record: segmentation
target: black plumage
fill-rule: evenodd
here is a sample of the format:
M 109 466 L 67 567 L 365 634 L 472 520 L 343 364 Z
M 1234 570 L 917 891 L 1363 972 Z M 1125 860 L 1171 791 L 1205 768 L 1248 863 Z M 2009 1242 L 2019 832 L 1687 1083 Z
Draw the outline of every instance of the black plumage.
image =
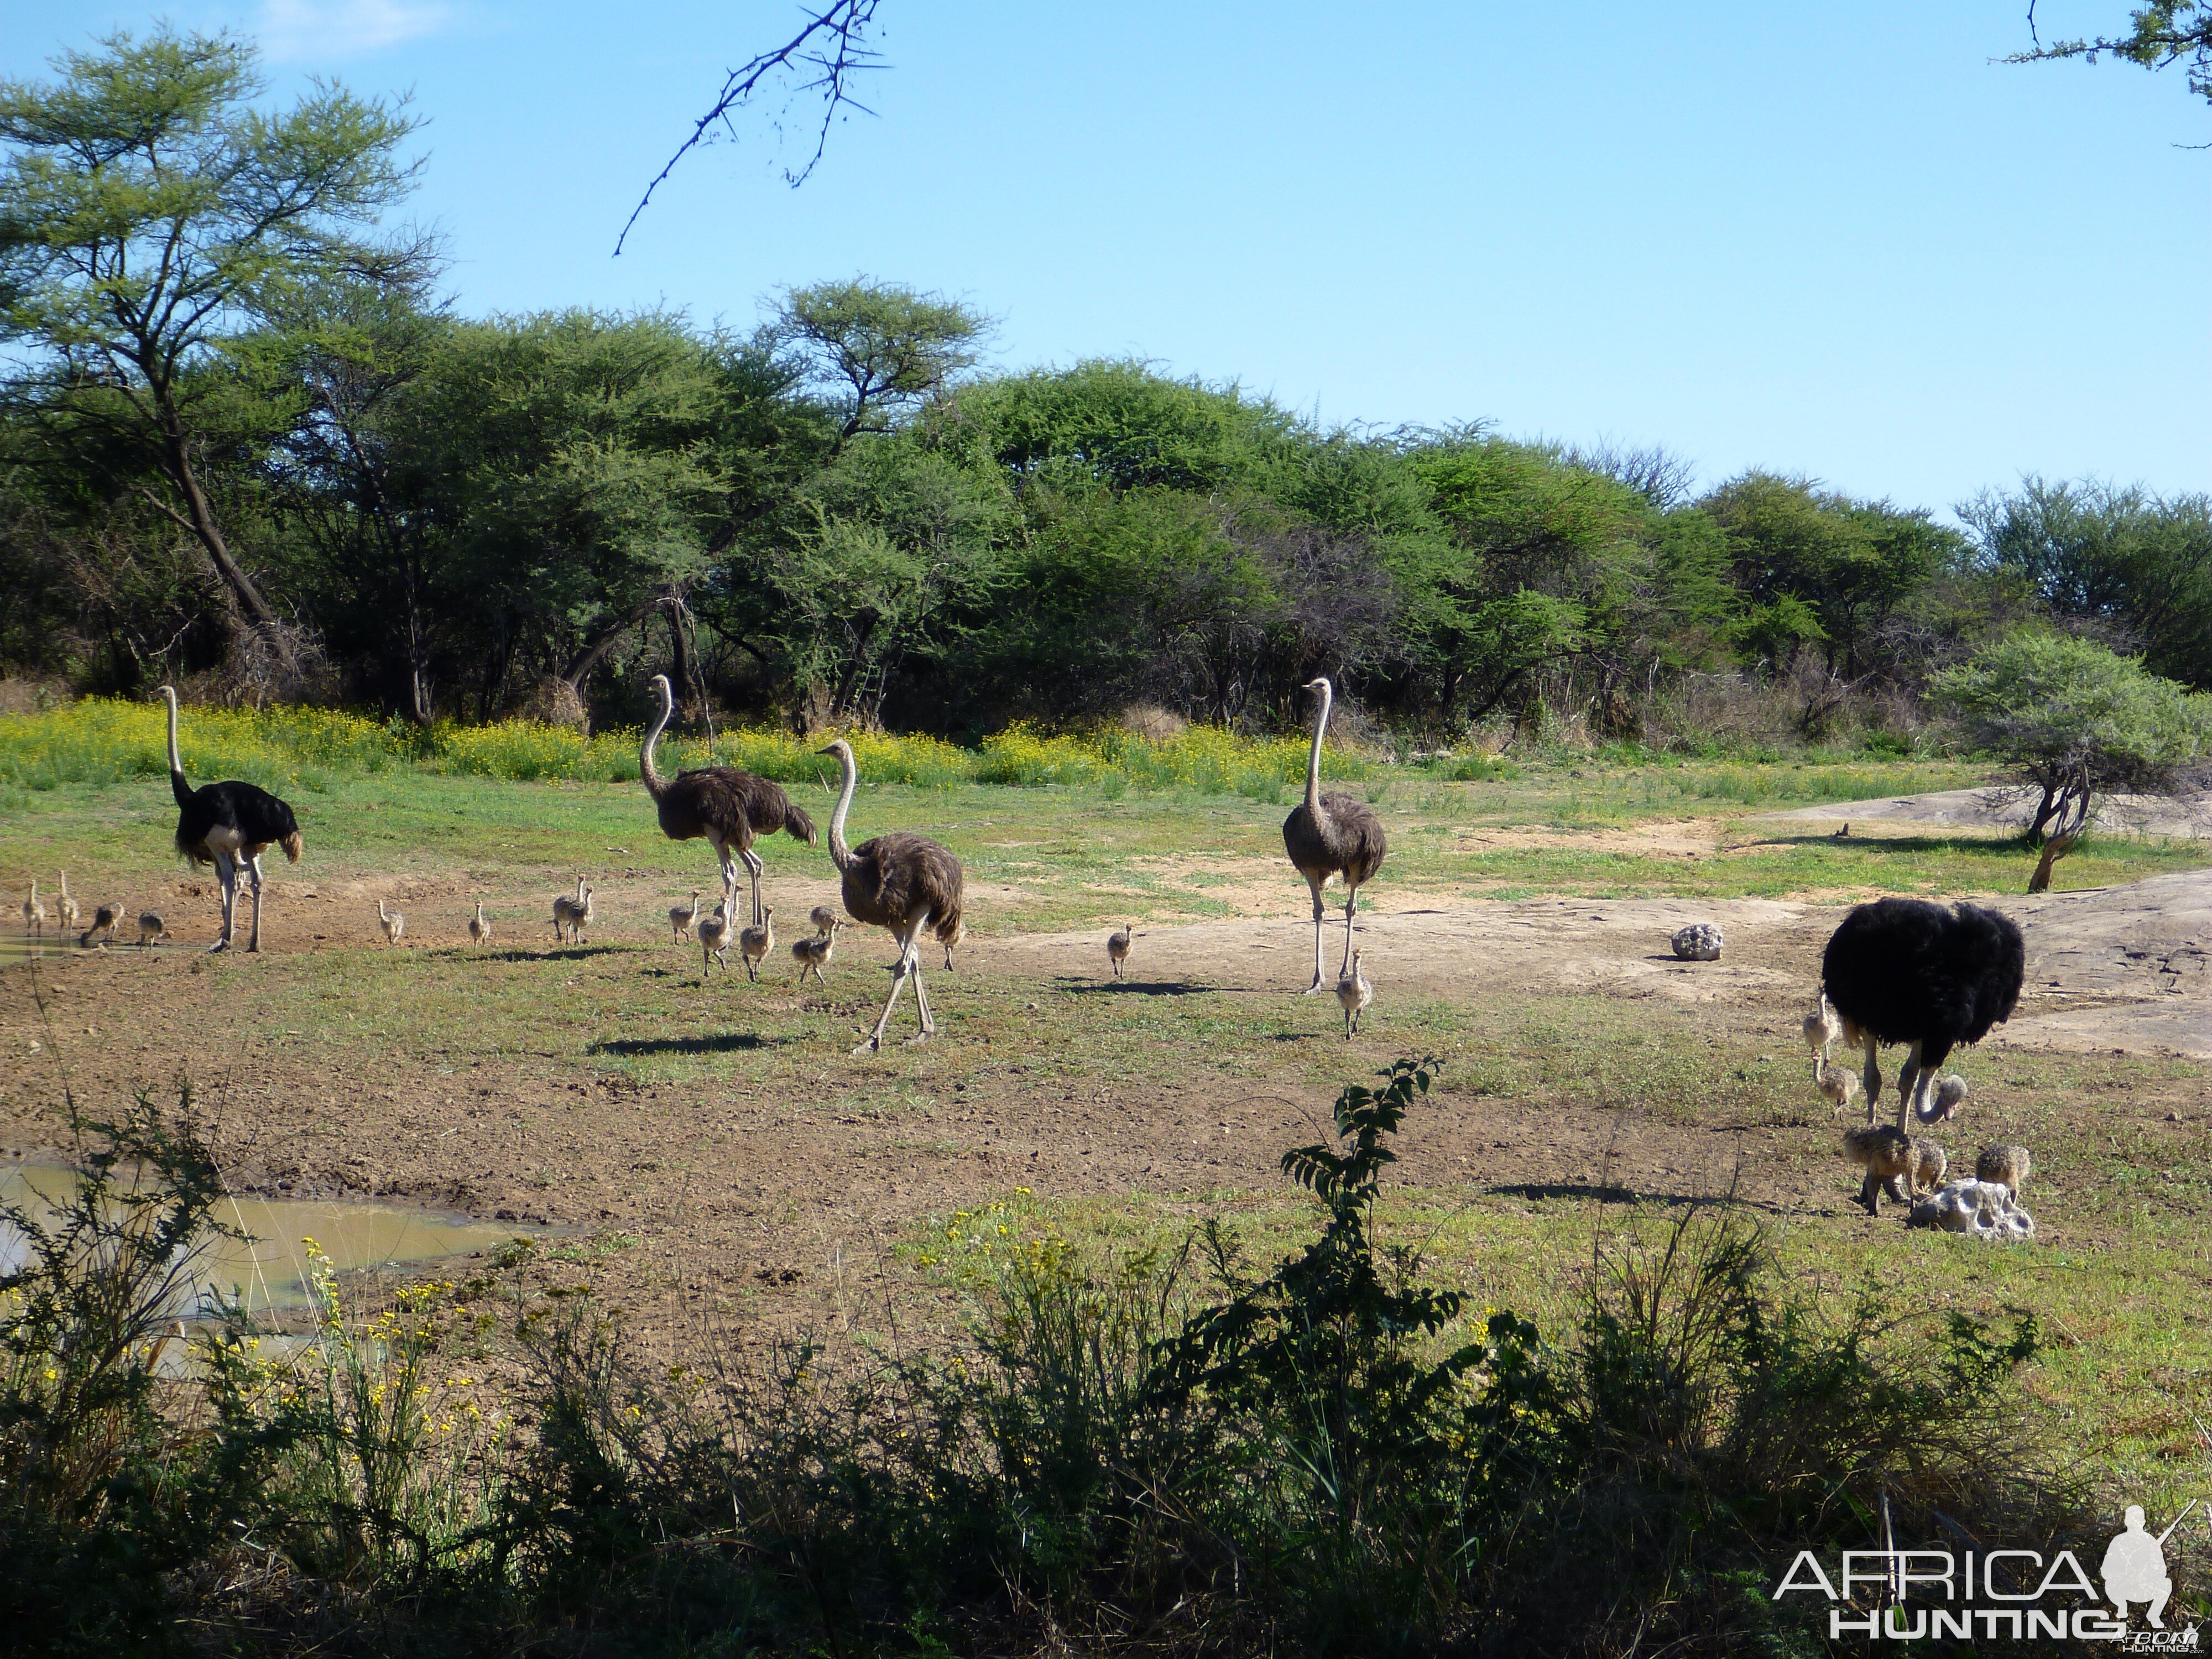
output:
M 179 710 L 176 692 L 167 685 L 159 688 L 167 702 L 168 758 L 173 793 L 180 811 L 174 842 L 179 853 L 196 866 L 213 864 L 223 894 L 221 935 L 211 951 L 222 951 L 233 943 L 238 881 L 241 870 L 252 878 L 253 916 L 248 952 L 258 951 L 264 886 L 260 854 L 272 846 L 281 846 L 290 862 L 299 861 L 304 843 L 294 811 L 286 801 L 248 782 L 228 781 L 191 787 L 182 769 L 178 738 Z
M 1925 1124 L 1948 1115 L 1948 1106 L 1923 1107 L 1917 1097 L 1954 1047 L 1977 1042 L 2014 1012 L 2026 970 L 2024 938 L 2016 922 L 1999 914 L 1962 901 L 1950 909 L 1925 901 L 1887 897 L 1851 910 L 1828 942 L 1823 958 L 1824 991 L 1844 1024 L 1845 1040 L 1864 1045 L 1869 1120 L 1881 1084 L 1876 1050 L 1883 1045 L 1908 1044 L 1909 1054 L 1899 1078 L 1900 1129 L 1910 1110 Z

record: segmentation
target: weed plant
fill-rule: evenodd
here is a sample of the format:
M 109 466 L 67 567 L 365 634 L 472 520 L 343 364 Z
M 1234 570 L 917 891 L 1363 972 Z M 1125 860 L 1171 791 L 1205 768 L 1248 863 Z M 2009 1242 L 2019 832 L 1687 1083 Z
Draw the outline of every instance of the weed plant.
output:
M 630 781 L 638 778 L 638 732 L 618 731 L 587 736 L 571 728 L 516 720 L 470 727 L 443 721 L 425 731 L 403 722 L 303 708 L 191 710 L 180 723 L 179 750 L 188 775 L 197 781 L 232 776 L 270 787 L 325 788 L 335 779 L 405 769 L 506 781 Z M 1160 740 L 1112 728 L 1054 736 L 1016 725 L 969 750 L 927 735 L 846 732 L 866 781 L 943 788 L 969 783 L 1271 794 L 1304 778 L 1308 747 L 1302 740 L 1255 740 L 1202 726 Z M 0 787 L 46 791 L 70 785 L 105 785 L 167 771 L 164 711 L 158 705 L 90 698 L 33 714 L 0 715 Z M 789 784 L 835 778 L 834 766 L 817 752 L 828 737 L 738 728 L 719 733 L 714 742 L 671 738 L 661 757 L 665 765 L 732 764 Z M 1324 775 L 1334 779 L 1365 779 L 1379 769 L 1358 756 L 1333 751 L 1325 757 Z

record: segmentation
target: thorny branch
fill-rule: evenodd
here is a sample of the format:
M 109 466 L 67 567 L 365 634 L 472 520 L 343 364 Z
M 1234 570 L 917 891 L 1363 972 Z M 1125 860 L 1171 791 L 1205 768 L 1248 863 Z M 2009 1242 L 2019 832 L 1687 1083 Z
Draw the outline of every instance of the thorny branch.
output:
M 618 258 L 629 233 L 659 188 L 688 153 L 707 141 L 718 123 L 734 141 L 738 135 L 730 117 L 765 83 L 780 76 L 814 73 L 791 87 L 787 107 L 811 93 L 822 97 L 821 118 L 813 149 L 800 167 L 783 170 L 787 182 L 795 188 L 809 177 L 825 151 L 828 131 L 844 106 L 873 113 L 852 94 L 852 79 L 860 72 L 882 67 L 882 56 L 869 42 L 879 0 L 834 0 L 818 15 L 809 11 L 806 25 L 781 48 L 760 54 L 728 74 L 720 94 L 644 192 L 624 226 L 613 252 Z

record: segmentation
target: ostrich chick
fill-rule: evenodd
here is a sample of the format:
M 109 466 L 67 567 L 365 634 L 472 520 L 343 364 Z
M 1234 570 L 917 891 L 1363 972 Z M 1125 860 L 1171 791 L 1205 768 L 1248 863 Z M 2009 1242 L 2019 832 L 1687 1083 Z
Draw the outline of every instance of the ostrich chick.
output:
M 2005 1186 L 2017 1199 L 2028 1176 L 2033 1172 L 2029 1148 L 2021 1144 L 1997 1144 L 1984 1148 L 1976 1159 L 1976 1179 Z
M 702 913 L 701 900 L 702 890 L 693 890 L 688 904 L 673 907 L 668 911 L 674 942 L 684 942 L 694 938 L 694 931 Z
M 726 970 L 726 953 L 732 942 L 732 933 L 727 915 L 729 895 L 726 892 L 722 902 L 712 915 L 702 916 L 696 924 L 696 934 L 702 950 L 702 986 L 704 986 L 709 967 L 717 963 Z
M 1802 1027 L 1805 1042 L 1815 1059 L 1816 1068 L 1825 1064 L 1830 1048 L 1844 1036 L 1842 1020 L 1824 990 L 1820 994 L 1814 1008 L 1805 1016 Z
M 757 981 L 759 977 L 757 964 L 765 960 L 773 950 L 775 940 L 772 921 L 773 906 L 763 907 L 760 924 L 741 929 L 737 938 L 741 957 L 750 978 Z
M 1852 1070 L 1836 1066 L 1829 1062 L 1824 1054 L 1816 1054 L 1814 1062 L 1816 1087 L 1837 1111 L 1846 1109 L 1859 1091 L 1860 1086 L 1857 1077 Z
M 831 906 L 818 905 L 811 908 L 809 916 L 809 922 L 817 934 L 830 934 L 836 927 L 843 925 L 844 920 L 840 913 Z
M 1896 1201 L 1905 1201 L 1899 1188 L 1913 1176 L 1915 1159 L 1911 1140 L 1904 1131 L 1890 1124 L 1869 1124 L 1848 1129 L 1842 1139 L 1845 1159 L 1863 1167 L 1865 1172 L 1857 1200 L 1870 1216 L 1877 1213 L 1880 1198 L 1885 1191 Z
M 1346 1040 L 1350 1041 L 1357 1031 L 1360 1015 L 1372 1002 L 1372 988 L 1361 969 L 1362 951 L 1356 949 L 1352 951 L 1349 966 L 1336 982 L 1335 995 L 1345 1012 Z
M 47 915 L 46 907 L 39 896 L 38 883 L 34 878 L 30 884 L 29 894 L 20 908 L 25 931 L 35 933 L 42 939 Z
M 1931 1136 L 1912 1135 L 1908 1138 L 1912 1166 L 1908 1183 L 1910 1192 L 1932 1191 L 1941 1187 L 1948 1172 L 1948 1156 L 1941 1144 Z
M 396 945 L 404 933 L 404 916 L 396 910 L 387 910 L 386 902 L 380 896 L 376 902 L 377 914 L 388 944 Z
M 1109 935 L 1106 945 L 1113 973 L 1117 977 L 1123 976 L 1123 965 L 1130 952 L 1133 939 L 1141 936 L 1135 933 L 1133 923 L 1127 923 L 1122 929 Z
M 100 949 L 112 940 L 121 917 L 121 906 L 115 904 L 103 904 L 97 908 L 92 925 L 80 935 L 80 947 L 88 947 L 96 937 L 100 939 Z
M 59 896 L 57 905 L 57 915 L 58 924 L 64 932 L 75 930 L 80 915 L 79 903 L 69 891 L 66 870 L 61 872 Z
M 475 903 L 474 913 L 468 923 L 468 933 L 472 944 L 482 945 L 490 944 L 493 933 L 492 926 L 483 915 L 483 901 L 479 898 Z
M 799 939 L 791 947 L 794 960 L 799 966 L 795 985 L 802 985 L 808 972 L 811 970 L 819 983 L 826 989 L 826 981 L 822 969 L 833 956 L 836 932 L 844 925 L 842 919 L 831 915 L 827 928 L 814 935 Z
M 164 919 L 159 912 L 149 909 L 141 913 L 137 918 L 138 944 L 142 949 L 167 939 L 167 933 Z
M 576 876 L 576 890 L 573 896 L 565 894 L 556 896 L 552 902 L 552 915 L 557 942 L 566 942 L 573 936 L 580 937 L 580 921 L 585 907 L 586 879 L 582 872 Z

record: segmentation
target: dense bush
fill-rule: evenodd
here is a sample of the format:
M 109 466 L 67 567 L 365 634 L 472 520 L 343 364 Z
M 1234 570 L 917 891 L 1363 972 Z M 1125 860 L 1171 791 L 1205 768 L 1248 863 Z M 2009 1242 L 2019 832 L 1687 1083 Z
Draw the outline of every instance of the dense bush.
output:
M 1285 1153 L 1282 1167 L 1317 1200 L 1305 1246 L 1257 1271 L 1228 1230 L 1208 1226 L 1178 1245 L 1103 1250 L 1066 1237 L 1024 1194 L 952 1218 L 913 1261 L 967 1287 L 978 1312 L 969 1344 L 839 1370 L 805 1342 L 646 1367 L 584 1293 L 545 1283 L 519 1243 L 495 1279 L 409 1285 L 379 1305 L 352 1305 L 322 1270 L 309 1328 L 279 1345 L 231 1309 L 200 1326 L 188 1367 L 165 1365 L 185 1261 L 214 1224 L 215 1170 L 185 1111 L 87 1126 L 83 1183 L 55 1219 L 20 1205 L 6 1217 L 34 1246 L 0 1286 L 0 1598 L 20 1650 L 86 1654 L 170 1644 L 244 1653 L 1002 1651 L 1143 1640 L 1159 1653 L 1613 1652 L 1632 1638 L 1713 1655 L 1801 1640 L 1760 1589 L 1798 1548 L 1856 1546 L 1883 1505 L 1904 1540 L 1948 1525 L 1989 1535 L 2048 1537 L 2074 1522 L 2069 1487 L 2041 1468 L 2011 1383 L 2037 1349 L 2032 1321 L 2000 1334 L 1958 1316 L 1887 1322 L 1873 1291 L 1835 1311 L 1780 1280 L 1756 1222 L 1728 1205 L 1609 1220 L 1580 1327 L 1553 1334 L 1425 1282 L 1420 1253 L 1389 1237 L 1378 1212 L 1391 1138 L 1436 1072 L 1411 1059 L 1339 1097 L 1332 1139 Z

